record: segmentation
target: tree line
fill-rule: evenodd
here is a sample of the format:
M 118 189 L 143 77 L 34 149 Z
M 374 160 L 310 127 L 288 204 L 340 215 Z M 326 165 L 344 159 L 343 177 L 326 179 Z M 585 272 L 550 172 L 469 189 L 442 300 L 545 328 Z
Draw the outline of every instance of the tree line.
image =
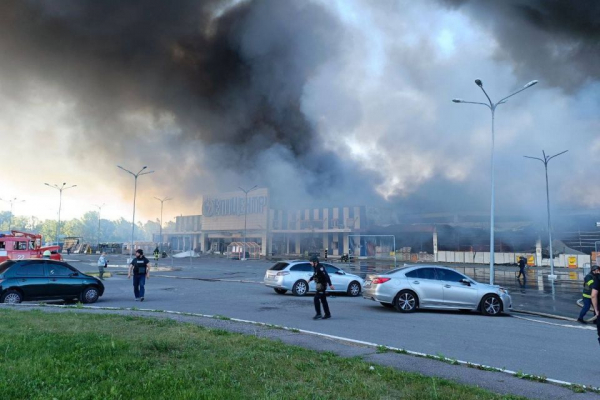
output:
M 79 218 L 61 221 L 60 232 L 60 237 L 82 237 L 85 243 L 95 244 L 98 240 L 102 243 L 111 242 L 121 243 L 131 241 L 131 222 L 122 218 L 115 220 L 102 219 L 98 222 L 99 212 L 89 211 Z M 42 234 L 44 243 L 55 241 L 56 230 L 58 220 L 41 220 L 33 216 L 13 216 L 10 223 L 10 212 L 4 210 L 0 215 L 0 232 L 6 232 L 10 229 L 32 233 Z M 158 219 L 155 221 L 137 222 L 134 237 L 134 241 L 152 241 L 152 234 L 158 234 L 160 230 L 160 223 Z M 163 232 L 173 231 L 176 224 L 170 220 L 163 228 Z

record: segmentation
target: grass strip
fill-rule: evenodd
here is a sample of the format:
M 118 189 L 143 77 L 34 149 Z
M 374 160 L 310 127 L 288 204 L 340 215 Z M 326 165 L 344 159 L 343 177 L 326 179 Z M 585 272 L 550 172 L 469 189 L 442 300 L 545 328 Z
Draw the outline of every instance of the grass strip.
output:
M 177 322 L 173 320 L 101 314 L 63 313 L 46 313 L 38 310 L 24 311 L 1 309 L 0 314 L 0 393 L 3 398 L 18 399 L 279 399 L 461 399 L 518 399 L 522 397 L 496 395 L 479 388 L 462 385 L 446 380 L 397 371 L 391 368 L 371 365 L 357 358 L 343 358 L 328 352 L 320 353 L 275 341 Z

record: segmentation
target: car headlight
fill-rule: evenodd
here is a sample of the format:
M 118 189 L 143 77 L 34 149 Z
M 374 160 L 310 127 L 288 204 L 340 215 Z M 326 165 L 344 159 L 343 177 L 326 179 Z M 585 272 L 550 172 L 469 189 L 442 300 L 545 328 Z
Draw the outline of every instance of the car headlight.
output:
M 508 290 L 502 287 L 501 286 L 498 290 L 500 294 L 508 294 Z

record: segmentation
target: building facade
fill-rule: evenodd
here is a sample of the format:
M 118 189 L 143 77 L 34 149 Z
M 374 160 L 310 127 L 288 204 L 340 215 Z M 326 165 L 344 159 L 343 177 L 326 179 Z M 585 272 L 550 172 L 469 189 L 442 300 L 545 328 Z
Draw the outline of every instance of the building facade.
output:
M 261 255 L 305 255 L 309 253 L 322 252 L 327 249 L 329 255 L 349 254 L 352 244 L 366 228 L 366 208 L 362 206 L 344 206 L 295 210 L 279 210 L 271 209 L 268 188 L 259 188 L 246 194 L 241 191 L 204 196 L 202 203 L 202 215 L 193 215 L 176 217 L 176 232 L 163 233 L 163 242 L 168 243 L 173 251 L 184 251 L 192 249 L 204 253 L 224 253 L 230 243 L 247 241 L 257 243 L 261 249 Z

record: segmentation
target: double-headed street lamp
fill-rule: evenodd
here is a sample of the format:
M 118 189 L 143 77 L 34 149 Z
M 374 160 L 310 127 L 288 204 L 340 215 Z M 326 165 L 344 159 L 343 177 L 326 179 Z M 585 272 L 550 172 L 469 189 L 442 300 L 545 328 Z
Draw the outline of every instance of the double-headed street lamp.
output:
M 549 275 L 549 279 L 556 279 L 557 277 L 554 273 L 554 264 L 552 242 L 552 234 L 550 208 L 549 195 L 548 172 L 548 164 L 550 160 L 554 158 L 567 152 L 568 150 L 558 153 L 552 156 L 547 156 L 544 150 L 542 150 L 543 158 L 534 157 L 528 156 L 523 157 L 541 161 L 544 165 L 545 169 L 546 184 L 547 202 L 547 221 L 548 225 L 549 245 L 550 256 L 551 274 Z
M 98 226 L 97 243 L 98 251 L 100 251 L 100 236 L 101 228 L 100 230 L 101 213 L 101 209 L 107 204 L 103 203 L 102 205 L 93 205 L 99 210 L 98 213 Z
M 60 245 L 58 240 L 60 227 L 61 219 L 62 194 L 63 190 L 65 190 L 76 187 L 78 185 L 74 185 L 66 187 L 66 183 L 63 183 L 61 187 L 55 184 L 53 185 L 47 184 L 49 183 L 44 183 L 45 185 L 56 189 L 59 190 L 60 195 L 59 196 L 59 203 L 58 218 L 58 222 L 56 230 L 56 245 Z
M 255 186 L 247 190 L 240 187 L 238 188 L 241 190 L 245 193 L 244 215 L 244 228 L 243 249 L 243 255 L 241 259 L 244 260 L 246 259 L 246 243 L 247 223 L 247 219 L 248 197 L 248 193 L 249 193 L 257 188 L 257 184 Z
M 133 205 L 132 228 L 130 248 L 130 259 L 134 258 L 133 257 L 133 245 L 134 239 L 135 217 L 136 196 L 137 190 L 137 181 L 138 177 L 144 175 L 153 173 L 155 171 L 149 171 L 143 172 L 148 166 L 144 166 L 138 173 L 134 173 L 118 165 L 117 167 L 130 174 L 134 177 L 134 192 Z
M 163 241 L 162 236 L 163 216 L 163 206 L 164 202 L 172 200 L 172 198 L 166 197 L 163 199 L 157 198 L 159 197 L 153 197 L 157 200 L 160 201 L 161 205 L 160 221 L 159 238 L 160 236 L 159 249 L 162 253 L 162 243 Z
M 538 83 L 538 81 L 536 80 L 531 81 L 515 92 L 495 103 L 490 98 L 483 87 L 482 81 L 478 79 L 475 80 L 476 85 L 480 87 L 490 104 L 479 102 L 466 101 L 464 100 L 455 98 L 451 101 L 458 103 L 476 104 L 485 106 L 490 109 L 492 118 L 492 139 L 491 162 L 491 200 L 490 231 L 490 284 L 494 284 L 494 231 L 495 191 L 495 184 L 494 180 L 495 172 L 495 159 L 494 155 L 495 135 L 495 129 L 494 125 L 495 117 L 495 111 L 498 105 L 505 103 L 507 99 Z
M 7 231 L 11 231 L 12 222 L 13 212 L 13 205 L 16 203 L 21 203 L 25 201 L 23 200 L 18 200 L 16 197 L 12 199 L 4 199 L 0 198 L 0 200 L 5 202 L 10 203 L 9 226 Z

